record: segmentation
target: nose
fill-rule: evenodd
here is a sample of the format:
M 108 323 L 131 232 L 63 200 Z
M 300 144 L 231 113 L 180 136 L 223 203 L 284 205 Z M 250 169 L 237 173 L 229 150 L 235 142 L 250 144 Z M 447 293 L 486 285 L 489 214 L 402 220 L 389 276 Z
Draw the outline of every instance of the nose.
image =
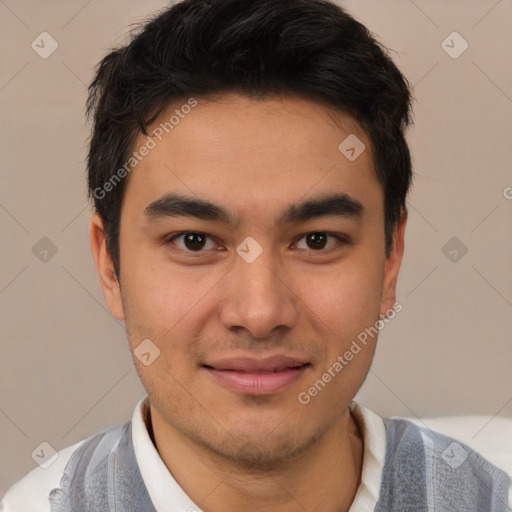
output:
M 234 266 L 226 277 L 224 296 L 221 300 L 220 318 L 223 325 L 229 330 L 246 329 L 253 338 L 266 338 L 272 335 L 273 331 L 293 328 L 298 319 L 298 307 L 299 299 L 293 290 L 293 284 L 290 277 L 281 266 L 277 264 L 271 250 L 266 249 L 250 264 L 237 254 Z

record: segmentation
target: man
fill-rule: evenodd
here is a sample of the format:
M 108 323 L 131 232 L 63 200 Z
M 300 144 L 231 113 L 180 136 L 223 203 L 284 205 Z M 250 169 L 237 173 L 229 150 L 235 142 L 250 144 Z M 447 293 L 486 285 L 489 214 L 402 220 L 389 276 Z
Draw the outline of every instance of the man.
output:
M 164 512 L 277 511 L 508 511 L 509 477 L 462 443 L 453 446 L 467 456 L 460 465 L 448 464 L 441 454 L 455 441 L 404 420 L 383 419 L 353 401 L 369 370 L 379 329 L 402 308 L 394 293 L 404 249 L 407 193 L 411 183 L 411 160 L 403 134 L 410 121 L 410 92 L 407 81 L 367 30 L 334 3 L 323 0 L 183 0 L 159 15 L 126 45 L 103 58 L 90 89 L 88 111 L 95 119 L 88 157 L 89 193 L 95 207 L 90 224 L 90 245 L 110 314 L 125 322 L 134 363 L 148 396 L 138 403 L 130 423 L 93 436 L 61 451 L 51 468 L 33 470 L 4 497 L 4 511 L 160 511 Z

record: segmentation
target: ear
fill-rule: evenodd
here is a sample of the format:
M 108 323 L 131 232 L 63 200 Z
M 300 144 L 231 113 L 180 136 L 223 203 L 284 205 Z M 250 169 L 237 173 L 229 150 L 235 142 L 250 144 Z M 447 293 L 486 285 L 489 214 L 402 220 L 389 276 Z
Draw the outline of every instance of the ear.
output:
M 387 311 L 392 310 L 396 300 L 396 286 L 398 275 L 402 260 L 404 251 L 404 238 L 407 219 L 407 210 L 402 209 L 400 219 L 395 228 L 392 245 L 389 256 L 387 258 L 385 264 L 383 286 L 380 313 L 385 315 Z
M 114 266 L 106 245 L 103 223 L 98 214 L 93 213 L 90 220 L 89 231 L 91 249 L 97 272 L 99 276 L 102 289 L 108 309 L 113 316 L 119 320 L 124 320 L 124 313 L 122 305 L 120 285 L 114 270 Z

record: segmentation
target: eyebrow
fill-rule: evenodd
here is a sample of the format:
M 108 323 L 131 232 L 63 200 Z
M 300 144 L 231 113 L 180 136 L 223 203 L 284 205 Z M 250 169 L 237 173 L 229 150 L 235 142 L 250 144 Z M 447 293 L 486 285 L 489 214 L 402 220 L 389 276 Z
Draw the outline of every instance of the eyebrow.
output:
M 192 217 L 204 220 L 223 222 L 233 228 L 239 225 L 239 221 L 235 215 L 221 206 L 209 201 L 175 193 L 168 193 L 147 206 L 144 211 L 144 216 L 150 220 L 158 220 L 169 217 L 177 217 L 181 216 Z M 288 206 L 276 221 L 278 226 L 306 221 L 312 219 L 327 216 L 337 216 L 347 218 L 360 219 L 364 212 L 364 207 L 360 201 L 344 193 L 326 195 Z

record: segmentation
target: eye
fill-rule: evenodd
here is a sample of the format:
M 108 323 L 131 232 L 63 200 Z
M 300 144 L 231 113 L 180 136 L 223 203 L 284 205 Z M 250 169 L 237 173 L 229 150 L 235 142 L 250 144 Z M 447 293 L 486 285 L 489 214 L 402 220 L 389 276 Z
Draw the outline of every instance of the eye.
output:
M 165 243 L 171 245 L 178 246 L 176 250 L 189 253 L 199 253 L 217 249 L 222 250 L 208 235 L 202 232 L 188 231 L 190 232 L 181 232 L 170 236 Z M 337 235 L 327 232 L 310 232 L 299 238 L 293 245 L 300 250 L 307 250 L 315 252 L 328 252 L 334 249 L 338 246 L 350 243 L 346 236 Z M 306 247 L 299 247 L 300 242 L 305 242 Z M 329 239 L 337 241 L 329 246 Z M 176 242 L 177 240 L 181 243 Z
M 336 239 L 338 241 L 338 245 L 348 243 L 348 240 L 344 237 L 336 235 L 326 232 L 311 232 L 302 236 L 295 244 L 298 245 L 298 243 L 304 240 L 307 246 L 305 248 L 307 250 L 309 249 L 315 251 L 329 251 L 330 249 L 334 249 L 336 245 L 330 247 L 326 247 L 329 237 Z M 297 247 L 304 250 L 304 247 Z
M 176 234 L 167 239 L 166 243 L 169 244 L 173 243 L 173 244 L 178 246 L 182 250 L 188 252 L 206 252 L 202 249 L 213 249 L 218 246 L 204 233 L 198 232 L 183 232 Z M 173 242 L 178 239 L 183 239 L 183 245 Z M 210 247 L 208 247 L 207 240 L 210 240 Z

